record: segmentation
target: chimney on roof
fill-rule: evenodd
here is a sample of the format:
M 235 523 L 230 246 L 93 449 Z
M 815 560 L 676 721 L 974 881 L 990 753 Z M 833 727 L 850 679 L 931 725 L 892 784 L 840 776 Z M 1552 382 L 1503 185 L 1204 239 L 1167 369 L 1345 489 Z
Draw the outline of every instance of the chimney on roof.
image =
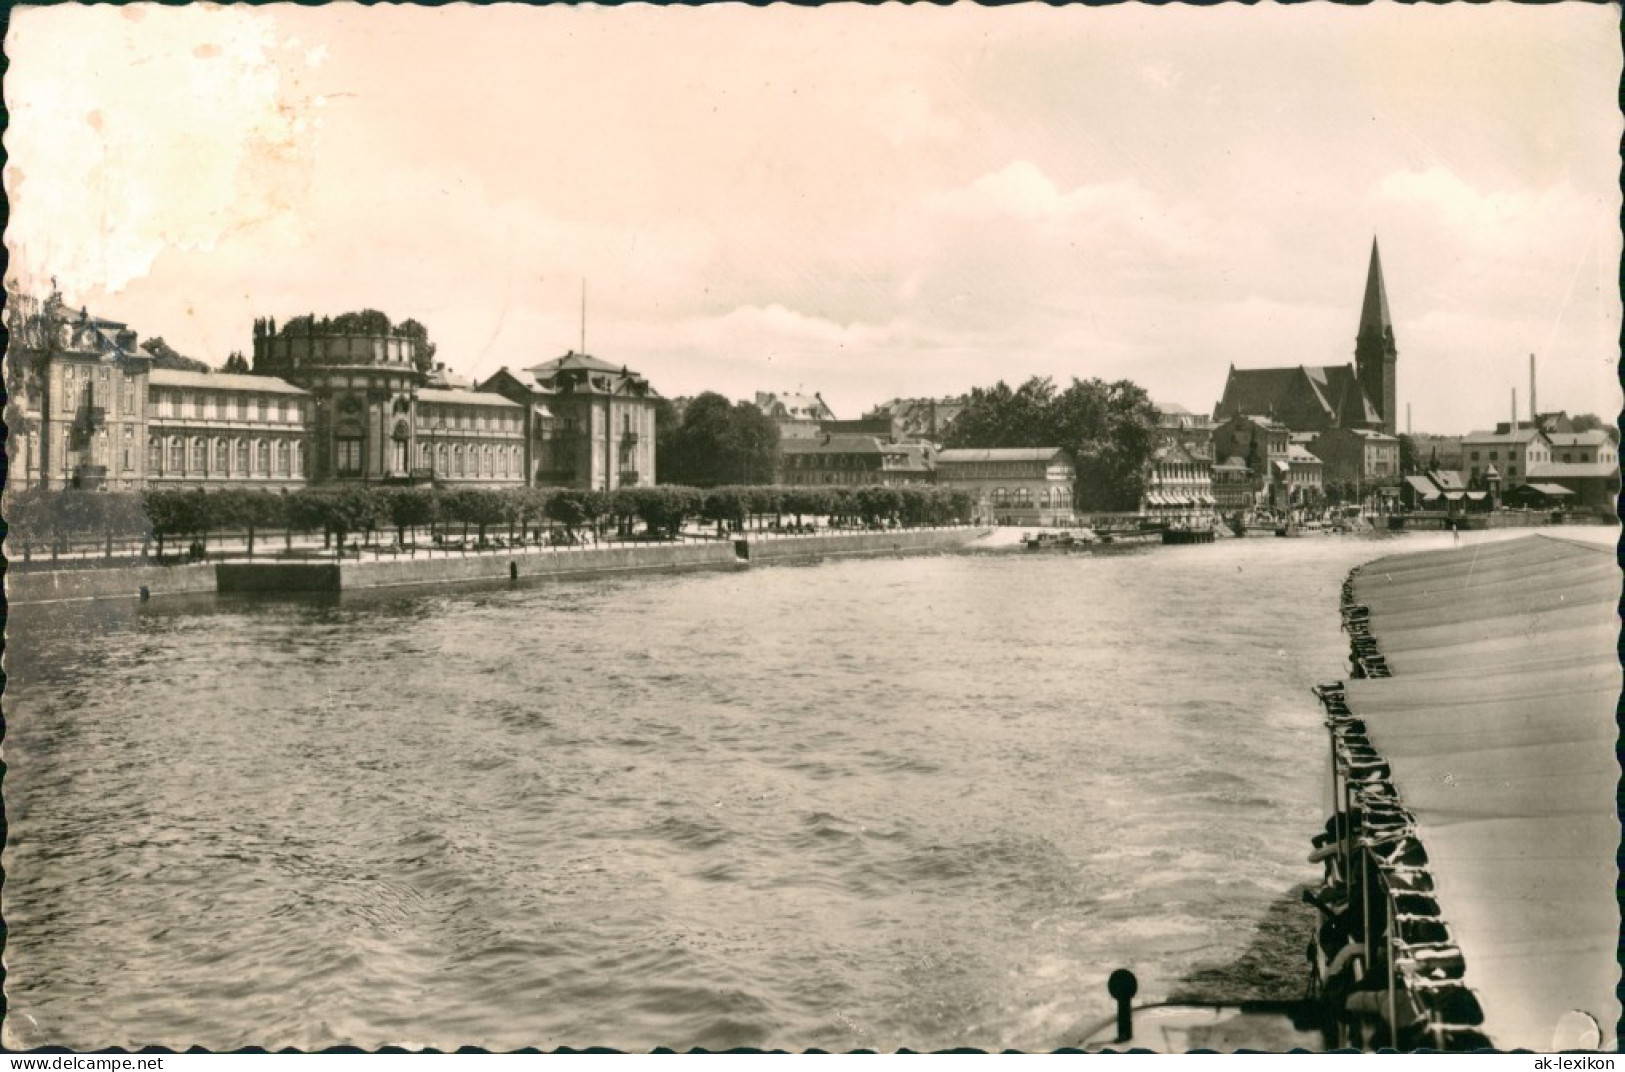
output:
M 1509 426 L 1509 432 L 1514 433 L 1518 430 L 1518 419 L 1517 415 L 1518 411 L 1516 396 L 1516 387 L 1511 388 L 1511 423 Z

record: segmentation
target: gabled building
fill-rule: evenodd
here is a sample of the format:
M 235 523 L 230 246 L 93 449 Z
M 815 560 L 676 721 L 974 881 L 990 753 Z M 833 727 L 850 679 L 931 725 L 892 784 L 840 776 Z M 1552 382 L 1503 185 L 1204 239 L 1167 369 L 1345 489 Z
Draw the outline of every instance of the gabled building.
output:
M 148 381 L 156 357 L 138 344 L 136 333 L 125 324 L 68 308 L 58 293 L 43 301 L 17 292 L 7 292 L 5 317 L 11 341 L 6 356 L 8 484 L 12 487 L 101 488 L 132 490 L 142 485 L 147 464 L 146 420 Z
M 1142 494 L 1139 512 L 1144 516 L 1177 523 L 1196 525 L 1210 523 L 1216 502 L 1213 492 L 1213 467 L 1211 461 L 1198 457 L 1178 441 L 1164 442 L 1154 451 Z
M 799 392 L 774 393 L 757 391 L 752 403 L 778 427 L 780 440 L 817 438 L 825 431 L 823 423 L 836 420 L 833 412 L 816 391 L 811 394 Z
M 1240 415 L 1261 415 L 1299 432 L 1319 432 L 1334 428 L 1367 428 L 1397 435 L 1397 349 L 1387 302 L 1378 247 L 1374 239 L 1372 249 L 1352 365 L 1332 366 L 1303 365 L 1256 369 L 1230 368 L 1222 397 L 1214 411 L 1214 419 L 1221 422 Z
M 531 485 L 603 490 L 655 483 L 655 403 L 659 397 L 644 377 L 626 368 L 572 350 L 562 357 L 517 371 L 504 367 L 480 385 L 480 390 L 501 396 L 522 409 L 527 453 L 526 479 Z
M 864 420 L 883 421 L 889 425 L 889 435 L 895 442 L 911 441 L 941 443 L 950 424 L 963 410 L 968 401 L 965 396 L 946 396 L 941 398 L 898 398 L 879 404 L 864 415 Z
M 894 444 L 874 436 L 826 434 L 816 439 L 795 438 L 780 441 L 776 482 L 783 485 L 800 486 L 810 485 L 883 486 L 931 483 L 935 476 L 930 446 L 919 444 Z
M 1212 462 L 1214 458 L 1212 435 L 1217 422 L 1203 415 L 1194 413 L 1177 403 L 1152 402 L 1159 415 L 1157 425 L 1159 440 L 1165 443 L 1178 443 L 1196 458 Z

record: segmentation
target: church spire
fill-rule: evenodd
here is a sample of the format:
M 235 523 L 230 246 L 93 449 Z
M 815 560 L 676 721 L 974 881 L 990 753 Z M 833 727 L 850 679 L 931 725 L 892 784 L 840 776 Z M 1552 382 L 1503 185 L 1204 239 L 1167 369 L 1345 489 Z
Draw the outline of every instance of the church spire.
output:
M 1371 407 L 1377 410 L 1383 433 L 1397 435 L 1397 400 L 1396 377 L 1397 349 L 1387 301 L 1377 241 L 1374 235 L 1355 349 L 1356 376 Z
M 1374 235 L 1371 251 L 1363 303 L 1357 336 L 1363 338 L 1368 336 L 1381 339 L 1392 330 L 1384 284 L 1377 240 Z

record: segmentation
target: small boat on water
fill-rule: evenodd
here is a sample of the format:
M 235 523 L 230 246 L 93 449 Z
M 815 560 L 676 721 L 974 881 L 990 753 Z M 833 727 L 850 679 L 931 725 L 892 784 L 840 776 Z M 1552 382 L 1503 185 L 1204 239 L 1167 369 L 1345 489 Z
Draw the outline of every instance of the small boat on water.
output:
M 1085 528 L 1056 532 L 1022 533 L 1021 543 L 1030 551 L 1069 551 L 1090 546 L 1096 542 L 1097 538 L 1091 530 Z

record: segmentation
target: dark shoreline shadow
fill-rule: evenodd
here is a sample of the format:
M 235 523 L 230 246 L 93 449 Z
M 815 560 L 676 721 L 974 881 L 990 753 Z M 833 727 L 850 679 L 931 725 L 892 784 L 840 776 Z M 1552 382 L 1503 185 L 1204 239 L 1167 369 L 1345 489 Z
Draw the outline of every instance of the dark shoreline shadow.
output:
M 1232 961 L 1197 965 L 1170 988 L 1168 1002 L 1215 1002 L 1234 1003 L 1246 1000 L 1296 1000 L 1305 996 L 1309 967 L 1305 952 L 1318 924 L 1317 911 L 1302 902 L 1302 892 L 1311 888 L 1309 884 L 1295 885 L 1271 903 L 1254 925 L 1252 937 L 1246 949 Z

